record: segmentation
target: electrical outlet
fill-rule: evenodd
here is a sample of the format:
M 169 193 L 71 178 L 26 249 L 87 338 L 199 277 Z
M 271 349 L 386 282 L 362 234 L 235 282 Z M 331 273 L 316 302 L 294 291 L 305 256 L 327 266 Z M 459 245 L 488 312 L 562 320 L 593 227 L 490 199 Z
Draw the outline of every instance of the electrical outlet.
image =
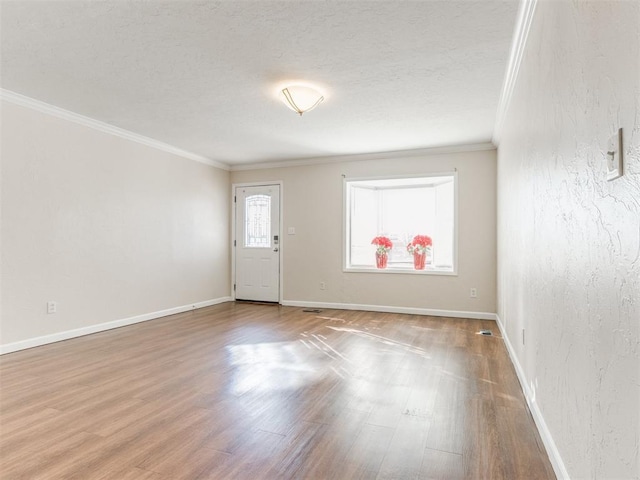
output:
M 477 289 L 475 288 L 471 288 L 470 291 L 470 297 L 473 298 L 477 298 Z
M 47 301 L 47 312 L 48 314 L 52 314 L 57 313 L 57 303 L 53 301 L 49 301 L 48 303 Z
M 324 282 L 320 282 L 320 288 L 321 290 L 325 290 L 326 288 L 326 283 Z

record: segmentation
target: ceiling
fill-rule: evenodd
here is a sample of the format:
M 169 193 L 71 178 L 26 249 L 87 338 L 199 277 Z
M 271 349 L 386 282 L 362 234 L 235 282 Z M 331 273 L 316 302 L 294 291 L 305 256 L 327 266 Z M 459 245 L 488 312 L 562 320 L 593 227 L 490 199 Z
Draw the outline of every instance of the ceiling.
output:
M 1 87 L 231 166 L 253 163 L 472 144 L 491 141 L 518 8 L 518 1 L 469 0 L 375 1 L 108 1 L 84 0 L 64 1 L 1 0 Z M 304 80 L 318 84 L 326 93 L 324 103 L 301 117 L 284 106 L 276 95 L 279 86 L 289 80 Z

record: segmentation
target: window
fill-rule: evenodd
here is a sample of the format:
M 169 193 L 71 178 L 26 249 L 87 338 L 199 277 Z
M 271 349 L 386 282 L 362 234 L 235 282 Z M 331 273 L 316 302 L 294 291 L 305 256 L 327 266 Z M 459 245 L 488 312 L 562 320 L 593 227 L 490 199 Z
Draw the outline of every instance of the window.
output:
M 369 271 L 455 274 L 456 270 L 456 173 L 419 177 L 345 180 L 345 270 L 350 271 Z M 413 254 L 408 252 L 407 246 L 416 235 L 426 235 L 432 238 L 432 247 L 424 270 L 414 270 Z M 375 246 L 370 243 L 377 236 L 387 236 L 394 244 L 388 255 L 387 269 L 382 270 L 376 269 Z
M 271 221 L 270 217 L 271 209 L 271 197 L 267 195 L 252 195 L 245 198 L 245 216 L 246 220 L 244 246 L 250 248 L 268 248 L 271 246 L 270 241 L 270 233 Z

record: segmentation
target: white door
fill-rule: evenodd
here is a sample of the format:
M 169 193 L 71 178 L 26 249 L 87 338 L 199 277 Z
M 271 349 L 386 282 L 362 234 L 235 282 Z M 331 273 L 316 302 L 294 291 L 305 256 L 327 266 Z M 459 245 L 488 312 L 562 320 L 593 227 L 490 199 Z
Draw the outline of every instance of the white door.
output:
M 236 219 L 235 234 L 235 297 L 239 300 L 245 300 L 279 302 L 280 262 L 280 185 L 268 185 L 263 186 L 236 187 L 235 196 Z

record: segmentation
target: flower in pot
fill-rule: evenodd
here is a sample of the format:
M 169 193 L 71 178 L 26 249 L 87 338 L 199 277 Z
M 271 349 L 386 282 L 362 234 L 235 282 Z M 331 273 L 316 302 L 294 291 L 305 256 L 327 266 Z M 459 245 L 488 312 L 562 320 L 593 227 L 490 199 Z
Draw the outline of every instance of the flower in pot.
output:
M 378 236 L 373 239 L 371 243 L 376 246 L 376 268 L 383 269 L 387 267 L 388 256 L 388 252 L 391 250 L 393 245 L 391 240 L 387 237 L 383 236 Z
M 432 238 L 426 235 L 416 235 L 413 239 L 407 246 L 407 251 L 413 254 L 414 258 L 414 268 L 417 270 L 423 270 L 425 267 L 426 256 L 427 252 L 430 252 L 432 244 Z

